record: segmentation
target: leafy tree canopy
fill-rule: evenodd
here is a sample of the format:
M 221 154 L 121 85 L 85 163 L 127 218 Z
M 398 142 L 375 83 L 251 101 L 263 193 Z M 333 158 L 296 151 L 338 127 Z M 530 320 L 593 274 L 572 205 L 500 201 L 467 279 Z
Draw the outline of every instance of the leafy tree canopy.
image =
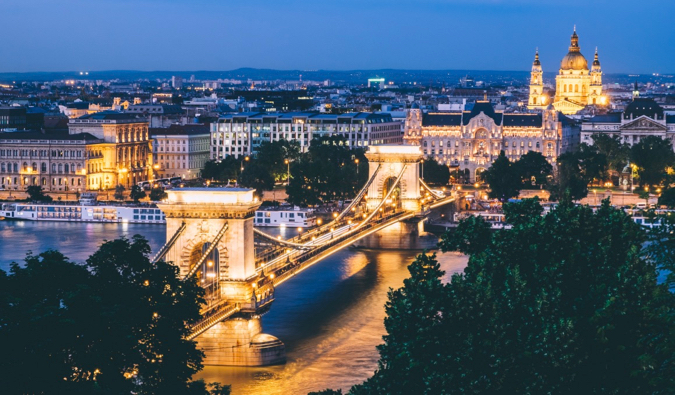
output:
M 667 172 L 667 168 L 675 166 L 675 154 L 671 142 L 656 136 L 648 136 L 641 138 L 639 142 L 633 145 L 630 152 L 632 162 L 638 166 L 638 178 L 641 186 L 650 185 L 658 185 L 668 179 Z
M 673 320 L 675 297 L 665 284 L 657 284 L 657 260 L 644 256 L 645 232 L 622 211 L 613 209 L 606 200 L 595 213 L 588 206 L 574 206 L 567 200 L 546 216 L 541 216 L 541 206 L 535 201 L 504 205 L 513 229 L 488 232 L 482 219 L 473 218 L 463 221 L 456 232 L 444 235 L 440 245 L 443 250 L 457 250 L 469 255 L 468 265 L 463 273 L 453 275 L 450 283 L 444 284 L 441 280 L 443 274 L 434 255 L 421 254 L 409 267 L 410 275 L 401 289 L 390 291 L 386 311 L 384 344 L 378 347 L 380 354 L 379 366 L 373 377 L 351 389 L 350 394 L 441 394 L 445 393 L 468 394 L 658 394 L 672 393 L 675 386 Z
M 147 197 L 145 192 L 141 187 L 137 185 L 133 185 L 130 191 L 130 197 L 134 202 L 138 203 L 140 199 Z
M 193 384 L 189 380 L 201 367 L 203 355 L 194 342 L 185 339 L 191 325 L 199 319 L 199 308 L 204 290 L 194 281 L 182 281 L 175 266 L 161 261 L 153 264 L 148 257 L 150 250 L 147 241 L 140 236 L 134 236 L 133 240 L 121 239 L 106 242 L 82 265 L 72 262 L 55 250 L 27 256 L 24 266 L 12 264 L 9 276 L 0 270 L 0 379 L 5 393 L 131 394 L 166 394 L 170 393 L 205 394 L 224 389 L 209 385 Z
M 505 155 L 503 149 L 497 158 L 489 169 L 482 173 L 483 179 L 490 187 L 489 197 L 498 199 L 503 202 L 507 201 L 510 198 L 518 196 L 521 188 L 521 178 L 516 167 Z
M 515 169 L 521 178 L 523 187 L 542 186 L 548 184 L 548 178 L 552 173 L 553 167 L 540 152 L 534 151 L 528 151 L 525 155 L 521 156 L 519 160 L 515 162 Z
M 29 186 L 26 191 L 28 193 L 29 197 L 30 200 L 36 202 L 50 202 L 54 199 L 51 196 L 45 195 L 43 190 L 41 186 Z
M 424 179 L 428 184 L 437 185 L 446 185 L 449 183 L 450 175 L 450 171 L 447 165 L 441 164 L 432 157 L 428 157 L 424 160 L 423 167 L 423 171 Z

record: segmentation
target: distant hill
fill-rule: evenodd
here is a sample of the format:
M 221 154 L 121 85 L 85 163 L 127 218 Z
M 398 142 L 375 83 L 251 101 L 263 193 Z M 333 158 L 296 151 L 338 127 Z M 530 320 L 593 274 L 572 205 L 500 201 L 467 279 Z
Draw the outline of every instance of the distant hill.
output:
M 505 85 L 528 83 L 529 71 L 497 71 L 475 70 L 400 70 L 392 69 L 339 71 L 325 70 L 283 70 L 244 68 L 234 70 L 226 71 L 207 71 L 203 70 L 189 71 L 148 71 L 126 70 L 91 71 L 86 75 L 80 75 L 80 71 L 46 72 L 10 72 L 0 73 L 0 81 L 10 82 L 15 81 L 51 81 L 67 79 L 109 80 L 118 79 L 124 81 L 153 80 L 166 80 L 175 75 L 183 77 L 187 81 L 192 74 L 199 80 L 235 79 L 246 80 L 283 80 L 296 81 L 300 79 L 314 81 L 330 80 L 334 82 L 352 83 L 366 83 L 368 78 L 384 78 L 395 83 L 416 82 L 422 85 L 446 83 L 454 86 L 463 76 L 470 75 L 477 81 L 485 81 L 492 84 Z M 620 82 L 637 79 L 633 76 L 614 74 L 604 75 L 606 82 Z M 636 78 L 641 82 L 651 81 L 652 75 L 645 75 Z M 553 79 L 556 73 L 550 72 L 545 74 L 545 78 Z

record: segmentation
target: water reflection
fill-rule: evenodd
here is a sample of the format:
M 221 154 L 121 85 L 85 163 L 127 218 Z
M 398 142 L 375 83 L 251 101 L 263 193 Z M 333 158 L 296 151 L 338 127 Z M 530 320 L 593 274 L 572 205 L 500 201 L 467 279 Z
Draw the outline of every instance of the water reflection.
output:
M 369 377 L 376 368 L 378 356 L 375 346 L 381 343 L 384 332 L 384 306 L 389 288 L 399 288 L 408 274 L 407 267 L 417 252 L 409 251 L 350 250 L 342 251 L 303 272 L 277 289 L 276 299 L 270 312 L 262 318 L 264 331 L 280 338 L 287 346 L 288 360 L 287 365 L 261 368 L 207 367 L 197 376 L 206 380 L 231 384 L 235 394 L 302 394 L 327 388 L 341 388 L 345 390 Z M 466 263 L 466 258 L 457 254 L 441 254 L 439 260 L 447 278 L 453 273 L 462 271 Z
M 384 251 L 345 249 L 300 273 L 279 287 L 271 311 L 262 318 L 264 331 L 280 338 L 287 346 L 288 361 L 285 365 L 259 368 L 207 367 L 197 377 L 232 385 L 234 394 L 302 394 L 327 388 L 346 389 L 370 376 L 377 366 L 378 353 L 375 347 L 382 342 L 384 310 L 388 289 L 400 287 L 408 275 L 407 266 L 418 252 L 411 251 Z M 141 233 L 148 239 L 154 252 L 165 242 L 165 227 L 158 225 L 124 224 L 104 224 L 0 221 L 0 269 L 6 270 L 11 261 L 22 261 L 27 250 L 38 253 L 51 248 L 58 249 L 73 260 L 83 262 L 103 241 Z M 447 279 L 466 265 L 466 258 L 457 254 L 443 254 L 438 257 Z M 298 232 L 294 229 L 286 229 L 284 236 L 289 238 Z M 276 235 L 274 227 L 264 230 Z

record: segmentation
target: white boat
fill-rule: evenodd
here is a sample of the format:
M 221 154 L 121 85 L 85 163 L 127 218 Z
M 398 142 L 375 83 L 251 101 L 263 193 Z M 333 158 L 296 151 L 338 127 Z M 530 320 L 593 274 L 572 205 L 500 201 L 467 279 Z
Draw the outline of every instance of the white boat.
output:
M 111 205 L 79 205 L 57 204 L 15 203 L 5 203 L 0 206 L 0 217 L 11 220 L 48 221 L 81 222 L 124 223 L 166 224 L 165 216 L 158 208 L 150 207 L 117 206 Z
M 316 226 L 316 218 L 313 209 L 284 206 L 278 207 L 261 208 L 255 212 L 255 220 L 254 225 L 260 227 L 299 227 L 304 228 Z

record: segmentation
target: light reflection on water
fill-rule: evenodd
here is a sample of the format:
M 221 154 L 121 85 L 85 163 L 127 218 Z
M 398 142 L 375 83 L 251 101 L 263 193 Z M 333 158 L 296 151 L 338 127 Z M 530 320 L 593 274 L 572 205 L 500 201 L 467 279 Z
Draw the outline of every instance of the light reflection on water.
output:
M 328 388 L 345 390 L 369 377 L 377 367 L 378 354 L 375 347 L 382 342 L 384 331 L 384 306 L 389 288 L 399 288 L 408 275 L 407 266 L 414 258 L 416 251 L 360 250 L 349 249 L 341 251 L 308 269 L 277 288 L 275 301 L 270 312 L 263 317 L 263 330 L 281 339 L 286 344 L 288 359 L 287 365 L 256 368 L 222 367 L 207 366 L 197 377 L 232 385 L 233 394 L 302 394 Z M 453 273 L 461 272 L 466 264 L 466 258 L 458 254 L 441 254 L 439 260 L 447 278 Z
M 288 361 L 285 365 L 259 368 L 207 367 L 196 377 L 232 385 L 233 394 L 302 394 L 327 388 L 341 388 L 345 390 L 369 377 L 377 367 L 378 354 L 375 347 L 382 342 L 384 310 L 388 289 L 401 287 L 408 274 L 407 266 L 418 252 L 412 251 L 368 250 L 345 249 L 302 272 L 276 289 L 276 298 L 270 312 L 263 317 L 263 330 L 279 338 L 286 344 Z M 165 227 L 160 225 L 0 221 L 0 269 L 6 270 L 12 261 L 21 262 L 28 250 L 38 253 L 51 248 L 59 250 L 74 261 L 82 262 L 97 249 L 103 241 L 141 233 L 148 239 L 153 250 L 157 250 L 165 241 Z M 462 271 L 466 264 L 466 258 L 457 254 L 443 254 L 438 257 L 447 279 L 453 273 Z M 291 237 L 298 232 L 294 229 L 286 229 L 283 237 Z M 266 232 L 276 235 L 280 230 L 267 227 Z
M 141 234 L 147 238 L 154 252 L 165 243 L 165 226 L 161 225 L 141 224 L 114 224 L 63 222 L 35 221 L 0 221 L 0 269 L 7 271 L 11 262 L 22 263 L 28 251 L 38 254 L 48 249 L 57 249 L 72 260 L 78 262 L 83 262 L 106 240 L 111 240 L 124 236 L 130 238 L 135 234 Z

